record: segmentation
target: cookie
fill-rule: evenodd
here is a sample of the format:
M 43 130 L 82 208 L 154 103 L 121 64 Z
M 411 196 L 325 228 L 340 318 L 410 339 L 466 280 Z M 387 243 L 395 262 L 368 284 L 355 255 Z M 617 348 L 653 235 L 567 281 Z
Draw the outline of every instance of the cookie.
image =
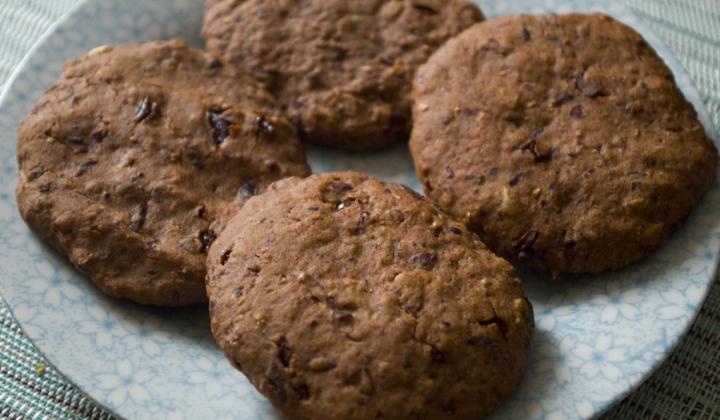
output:
M 288 1 L 246 0 L 213 0 L 206 3 L 203 33 L 209 50 L 256 77 L 281 103 L 292 121 L 298 126 L 301 137 L 315 143 L 356 151 L 382 148 L 407 139 L 411 123 L 410 89 L 413 73 L 446 40 L 482 19 L 480 10 L 468 0 L 292 0 Z
M 410 145 L 417 172 L 428 195 L 470 227 L 494 252 L 528 266 L 553 272 L 599 272 L 620 268 L 644 258 L 682 224 L 715 179 L 718 155 L 692 108 L 676 85 L 672 73 L 645 40 L 632 29 L 603 14 L 512 16 L 481 23 L 446 44 L 418 71 L 414 84 L 414 125 Z
M 243 78 L 221 62 L 178 41 L 98 47 L 86 55 L 68 62 L 58 81 L 48 89 L 22 123 L 18 138 L 17 151 L 20 173 L 17 195 L 18 209 L 32 230 L 67 258 L 105 293 L 147 304 L 175 306 L 206 301 L 204 286 L 206 251 L 229 218 L 248 197 L 263 191 L 271 182 L 287 176 L 306 176 L 309 172 L 302 146 L 291 123 L 281 114 L 272 96 L 251 81 Z
M 491 412 L 519 381 L 525 369 L 534 328 L 532 308 L 511 265 L 489 252 L 479 239 L 429 201 L 402 186 L 385 183 L 363 174 L 349 172 L 314 175 L 306 179 L 290 178 L 274 183 L 265 194 L 250 199 L 209 249 L 207 286 L 213 335 L 229 359 L 286 417 L 301 419 L 430 419 L 443 418 L 474 419 Z

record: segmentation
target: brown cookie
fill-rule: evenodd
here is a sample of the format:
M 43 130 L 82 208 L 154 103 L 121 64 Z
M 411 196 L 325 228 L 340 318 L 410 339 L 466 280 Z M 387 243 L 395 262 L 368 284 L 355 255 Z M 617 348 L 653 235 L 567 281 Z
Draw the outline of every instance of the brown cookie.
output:
M 270 182 L 291 175 L 306 176 L 309 172 L 301 143 L 297 140 L 295 129 L 278 110 L 272 97 L 252 82 L 242 77 L 213 58 L 176 41 L 96 48 L 87 55 L 68 62 L 58 81 L 45 93 L 21 125 L 17 147 L 20 177 L 16 195 L 20 212 L 33 231 L 66 256 L 105 293 L 143 303 L 176 306 L 206 301 L 204 284 L 206 251 L 227 220 L 248 197 L 263 191 Z
M 479 24 L 447 43 L 418 71 L 414 86 L 414 126 L 410 145 L 417 171 L 428 195 L 465 223 L 495 252 L 524 264 L 553 272 L 599 272 L 623 267 L 646 256 L 680 226 L 715 178 L 718 157 L 716 148 L 703 129 L 692 106 L 684 98 L 667 66 L 637 32 L 605 15 L 572 15 L 510 16 Z
M 305 179 L 291 178 L 274 183 L 265 194 L 250 199 L 209 249 L 207 285 L 213 334 L 230 361 L 287 417 L 301 419 L 434 419 L 443 418 L 474 419 L 491 412 L 518 383 L 526 367 L 534 327 L 532 307 L 523 295 L 523 287 L 510 265 L 487 250 L 477 237 L 430 202 L 401 185 L 387 184 L 366 175 L 348 172 L 315 175 Z
M 298 127 L 303 138 L 316 143 L 357 151 L 381 148 L 408 139 L 411 113 L 409 96 L 412 77 L 417 67 L 426 61 L 430 54 L 448 39 L 482 19 L 480 10 L 468 0 L 272 0 L 213 0 L 206 3 L 203 33 L 209 50 L 255 76 L 272 94 L 276 95 L 291 119 Z

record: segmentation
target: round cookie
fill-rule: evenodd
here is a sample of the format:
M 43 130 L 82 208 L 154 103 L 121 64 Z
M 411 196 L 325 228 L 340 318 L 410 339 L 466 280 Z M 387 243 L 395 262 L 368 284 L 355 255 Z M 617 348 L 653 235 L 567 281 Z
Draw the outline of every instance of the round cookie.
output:
M 493 255 L 475 236 L 428 201 L 403 186 L 387 184 L 366 175 L 348 172 L 314 175 L 306 179 L 290 178 L 274 183 L 265 194 L 250 199 L 209 249 L 207 285 L 213 334 L 230 361 L 287 417 L 301 419 L 428 419 L 443 418 L 474 419 L 492 411 L 520 380 L 526 367 L 534 325 L 532 307 L 523 295 L 523 287 L 509 263 Z
M 447 43 L 418 71 L 414 84 L 414 125 L 410 145 L 417 172 L 428 195 L 465 223 L 495 252 L 531 267 L 548 270 L 556 275 L 562 272 L 599 272 L 623 267 L 646 256 L 683 222 L 715 178 L 718 152 L 676 84 L 670 70 L 637 32 L 605 15 L 571 15 L 510 16 L 479 24 Z
M 302 138 L 313 142 L 354 151 L 376 149 L 407 140 L 411 124 L 410 90 L 414 71 L 445 41 L 482 19 L 480 10 L 468 0 L 272 0 L 213 0 L 206 3 L 203 33 L 209 50 L 256 77 L 282 104 L 291 120 L 298 126 Z
M 149 304 L 175 306 L 206 301 L 204 286 L 206 251 L 229 218 L 247 198 L 262 191 L 272 182 L 283 177 L 309 175 L 303 149 L 290 122 L 280 113 L 273 98 L 253 82 L 242 77 L 217 60 L 178 41 L 98 47 L 86 55 L 68 62 L 58 81 L 41 98 L 20 126 L 17 148 L 20 176 L 17 192 L 18 209 L 32 230 L 64 255 L 107 294 Z

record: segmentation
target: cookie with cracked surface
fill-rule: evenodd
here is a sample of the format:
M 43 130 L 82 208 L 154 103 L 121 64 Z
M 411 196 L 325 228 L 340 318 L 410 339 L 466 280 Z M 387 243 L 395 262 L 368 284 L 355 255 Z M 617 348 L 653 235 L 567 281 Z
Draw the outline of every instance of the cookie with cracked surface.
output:
M 512 16 L 481 23 L 446 44 L 418 72 L 414 85 L 414 124 L 410 148 L 426 193 L 475 231 L 490 248 L 501 255 L 535 268 L 548 270 L 556 275 L 563 272 L 601 272 L 635 263 L 660 245 L 686 218 L 715 178 L 718 156 L 715 147 L 675 83 L 671 71 L 637 32 L 605 15 L 570 15 Z
M 366 175 L 348 172 L 315 175 L 305 179 L 289 178 L 273 184 L 265 194 L 250 199 L 209 249 L 207 285 L 213 334 L 230 361 L 287 417 L 300 419 L 445 418 L 473 419 L 492 411 L 518 383 L 526 367 L 534 325 L 532 309 L 510 264 L 490 252 L 475 235 L 427 200 L 402 186 L 385 183 Z
M 412 77 L 416 69 L 445 41 L 482 19 L 482 14 L 472 2 L 465 0 L 293 0 L 286 1 L 247 0 L 213 0 L 206 3 L 203 33 L 209 50 L 254 75 L 273 94 L 277 96 L 291 119 L 298 127 L 302 137 L 313 142 L 355 151 L 377 149 L 408 139 L 411 109 L 409 96 Z
M 238 83 L 239 75 L 219 61 L 178 41 L 100 47 L 67 63 L 58 81 L 44 94 L 20 126 L 17 148 L 20 176 L 16 197 L 21 215 L 34 232 L 66 256 L 106 294 L 148 304 L 176 306 L 206 301 L 204 286 L 206 251 L 226 221 L 248 197 L 264 190 L 273 181 L 288 176 L 305 176 L 310 172 L 294 127 L 283 117 L 273 98 L 253 82 Z

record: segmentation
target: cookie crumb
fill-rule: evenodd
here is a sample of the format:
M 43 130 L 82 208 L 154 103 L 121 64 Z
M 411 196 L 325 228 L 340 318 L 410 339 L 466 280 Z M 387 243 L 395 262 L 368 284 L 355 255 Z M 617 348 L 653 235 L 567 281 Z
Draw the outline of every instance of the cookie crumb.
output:
M 46 370 L 46 366 L 41 362 L 37 362 L 35 365 L 34 369 L 36 373 L 37 374 L 41 376 L 45 374 Z

